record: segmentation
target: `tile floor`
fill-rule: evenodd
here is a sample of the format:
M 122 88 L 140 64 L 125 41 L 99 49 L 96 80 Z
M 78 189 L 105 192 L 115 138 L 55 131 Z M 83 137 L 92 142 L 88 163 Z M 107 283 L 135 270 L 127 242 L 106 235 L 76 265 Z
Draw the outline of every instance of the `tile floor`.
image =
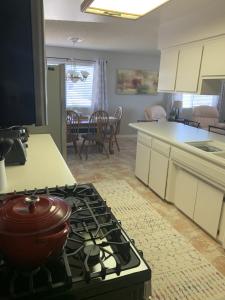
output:
M 134 172 L 136 145 L 136 138 L 132 137 L 122 137 L 118 140 L 121 150 L 119 153 L 114 146 L 115 154 L 111 155 L 109 160 L 104 154 L 97 153 L 95 146 L 91 149 L 87 162 L 85 159 L 80 160 L 78 156 L 74 154 L 74 150 L 72 146 L 68 146 L 68 153 L 67 162 L 71 171 L 76 179 L 78 183 L 97 182 L 97 181 L 106 180 L 121 179 L 125 180 L 139 193 L 150 202 L 153 207 L 175 228 L 184 236 L 188 239 L 191 244 L 199 251 L 221 272 L 225 275 L 225 250 L 214 240 L 172 205 L 163 201 L 139 180 L 135 177 Z

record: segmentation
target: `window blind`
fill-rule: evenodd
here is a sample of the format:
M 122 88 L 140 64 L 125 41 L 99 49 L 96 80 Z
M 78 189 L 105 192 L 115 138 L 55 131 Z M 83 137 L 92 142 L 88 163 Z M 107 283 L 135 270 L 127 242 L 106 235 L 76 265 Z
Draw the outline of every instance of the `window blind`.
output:
M 187 94 L 177 94 L 174 96 L 174 100 L 182 100 L 183 104 L 183 108 L 190 108 L 202 105 L 213 106 L 217 106 L 219 98 L 219 96 L 215 95 L 205 95 Z
M 91 107 L 92 101 L 93 78 L 94 74 L 94 63 L 87 63 L 87 64 L 80 62 L 82 63 L 76 63 L 75 66 L 71 64 L 66 64 L 65 68 L 66 74 L 71 71 L 74 71 L 80 73 L 80 71 L 86 71 L 90 74 L 89 75 L 85 81 L 78 80 L 77 82 L 73 82 L 70 80 L 66 79 L 66 106 L 67 108 L 80 107 Z

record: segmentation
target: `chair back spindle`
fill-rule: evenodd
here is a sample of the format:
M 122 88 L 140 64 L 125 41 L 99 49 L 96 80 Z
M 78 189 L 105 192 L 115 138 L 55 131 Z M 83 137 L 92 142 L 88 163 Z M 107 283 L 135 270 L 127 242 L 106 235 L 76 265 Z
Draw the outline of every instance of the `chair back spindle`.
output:
M 79 133 L 79 128 L 80 120 L 79 116 L 75 111 L 71 110 L 67 110 L 66 113 L 66 119 L 67 137 L 67 142 L 71 142 L 74 138 L 74 137 L 78 137 Z

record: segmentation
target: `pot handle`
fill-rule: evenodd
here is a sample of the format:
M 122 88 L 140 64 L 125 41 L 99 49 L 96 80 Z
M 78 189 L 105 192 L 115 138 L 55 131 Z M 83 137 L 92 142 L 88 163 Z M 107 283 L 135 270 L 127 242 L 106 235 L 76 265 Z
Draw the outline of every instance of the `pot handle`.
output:
M 68 234 L 69 232 L 70 227 L 69 226 L 66 222 L 64 226 L 60 231 L 59 231 L 55 233 L 39 237 L 37 237 L 37 241 L 43 242 L 47 242 L 48 240 L 59 239 Z

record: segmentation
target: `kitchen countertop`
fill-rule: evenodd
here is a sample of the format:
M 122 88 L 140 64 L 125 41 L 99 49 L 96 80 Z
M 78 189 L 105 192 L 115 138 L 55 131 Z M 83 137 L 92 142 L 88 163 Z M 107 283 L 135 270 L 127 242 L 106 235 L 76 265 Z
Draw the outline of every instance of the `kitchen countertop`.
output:
M 54 142 L 52 138 L 49 134 L 34 134 L 30 136 L 28 141 L 27 156 L 27 161 L 25 165 L 15 166 L 7 166 L 6 171 L 8 186 L 6 192 L 19 191 L 26 189 L 42 188 L 47 187 L 53 187 L 57 185 L 61 186 L 66 184 L 71 185 L 76 182 L 67 165 Z
M 211 141 L 212 140 L 224 144 L 225 149 L 225 136 L 224 136 L 201 129 L 174 122 L 168 122 L 162 121 L 164 122 L 148 122 L 130 123 L 129 126 L 141 132 L 151 135 L 151 136 L 159 139 L 177 147 L 199 156 L 217 164 L 225 168 L 225 158 L 219 157 L 212 153 L 206 152 L 185 143 L 186 142 Z

